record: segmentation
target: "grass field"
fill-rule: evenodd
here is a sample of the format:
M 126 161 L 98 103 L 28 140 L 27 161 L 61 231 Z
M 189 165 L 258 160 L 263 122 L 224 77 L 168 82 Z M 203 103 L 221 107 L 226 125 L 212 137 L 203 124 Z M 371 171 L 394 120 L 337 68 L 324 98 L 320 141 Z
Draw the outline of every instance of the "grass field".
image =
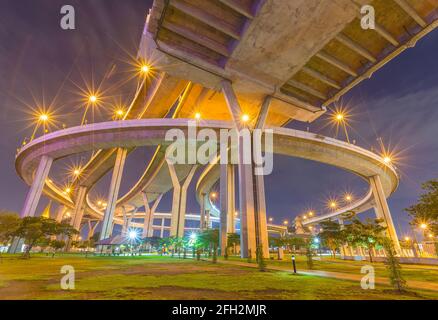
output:
M 5 256 L 0 264 L 0 299 L 361 299 L 438 299 L 438 292 L 413 290 L 403 295 L 396 294 L 388 286 L 376 285 L 376 290 L 363 290 L 358 282 L 292 274 L 279 271 L 261 272 L 256 269 L 231 265 L 215 264 L 208 262 L 156 256 L 130 257 L 87 257 L 76 255 L 66 255 L 53 258 L 42 255 L 35 255 L 29 260 L 23 260 L 15 256 Z M 60 280 L 63 275 L 59 271 L 64 264 L 74 266 L 76 279 L 74 290 L 66 291 L 60 289 Z M 305 262 L 300 260 L 300 264 Z

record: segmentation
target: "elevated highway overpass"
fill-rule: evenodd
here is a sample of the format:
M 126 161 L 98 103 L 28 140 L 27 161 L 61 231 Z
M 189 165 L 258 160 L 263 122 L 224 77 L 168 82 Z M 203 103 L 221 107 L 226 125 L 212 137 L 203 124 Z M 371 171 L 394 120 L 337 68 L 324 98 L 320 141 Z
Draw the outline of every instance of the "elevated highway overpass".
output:
M 261 0 L 156 0 L 149 15 L 141 41 L 139 59 L 151 66 L 151 76 L 140 81 L 133 101 L 120 127 L 137 119 L 168 118 L 192 118 L 198 112 L 204 120 L 234 121 L 234 126 L 240 127 L 240 115 L 247 114 L 254 128 L 266 126 L 278 128 L 292 121 L 312 122 L 321 116 L 329 106 L 356 85 L 371 76 L 387 63 L 437 27 L 437 0 L 379 0 L 371 1 L 333 0 L 285 1 Z M 21 215 L 33 215 L 41 192 L 74 211 L 76 228 L 83 214 L 97 218 L 115 216 L 115 223 L 121 223 L 122 207 L 137 208 L 159 198 L 161 194 L 173 188 L 178 190 L 174 207 L 174 232 L 178 232 L 176 217 L 181 215 L 180 199 L 185 197 L 180 190 L 194 169 L 192 166 L 175 166 L 173 173 L 165 164 L 162 147 L 158 146 L 155 154 L 141 178 L 126 195 L 118 196 L 118 188 L 125 158 L 136 146 L 123 146 L 125 152 L 118 152 L 119 145 L 99 150 L 82 169 L 81 175 L 75 182 L 73 195 L 67 194 L 54 182 L 41 183 L 40 178 L 44 176 L 51 160 L 41 161 L 41 176 L 35 166 L 31 167 L 32 172 L 20 173 L 28 184 L 33 183 Z M 251 179 L 247 174 L 247 180 L 242 175 L 239 199 L 243 224 L 243 255 L 248 254 L 248 250 L 255 252 L 256 243 L 261 242 L 266 245 L 265 232 L 254 229 L 255 220 L 263 221 L 257 225 L 265 225 L 263 178 Z M 94 205 L 87 195 L 100 178 L 112 169 L 113 175 L 108 201 L 109 205 L 105 212 Z M 380 207 L 386 207 L 382 198 L 390 194 L 384 180 L 372 182 L 372 186 L 382 184 L 382 191 L 371 191 L 353 207 L 359 211 L 376 205 L 375 196 L 379 195 Z M 376 13 L 375 29 L 361 29 L 361 5 L 372 5 Z M 197 186 L 211 185 L 221 171 L 218 166 L 204 168 Z M 103 235 L 110 235 L 111 228 L 108 224 Z M 256 201 L 261 212 L 253 212 Z M 233 205 L 225 204 L 229 215 Z M 202 187 L 201 193 L 208 192 L 208 188 Z M 202 201 L 201 206 L 209 206 L 208 202 Z M 222 176 L 228 180 L 224 167 Z M 251 196 L 254 183 L 256 192 Z M 239 167 L 239 172 L 243 173 L 245 168 Z

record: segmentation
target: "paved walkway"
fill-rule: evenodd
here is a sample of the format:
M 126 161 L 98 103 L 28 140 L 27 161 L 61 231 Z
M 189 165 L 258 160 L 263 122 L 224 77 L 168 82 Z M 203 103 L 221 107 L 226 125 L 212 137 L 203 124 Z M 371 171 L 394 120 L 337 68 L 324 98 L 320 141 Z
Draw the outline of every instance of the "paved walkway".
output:
M 364 275 L 360 274 L 356 275 L 356 274 L 336 272 L 329 271 L 311 270 L 301 270 L 296 273 L 303 275 L 319 276 L 322 277 L 333 278 L 343 280 L 356 281 L 359 283 Z M 438 291 L 438 283 L 421 281 L 409 280 L 406 285 L 410 288 Z M 258 268 L 258 264 L 238 261 L 226 260 L 218 260 L 218 263 L 236 265 L 245 267 Z M 269 264 L 266 268 L 267 270 L 280 271 L 286 272 L 293 273 L 293 269 L 281 266 L 269 266 Z M 389 280 L 386 278 L 376 277 L 375 282 L 377 284 L 382 284 L 389 285 Z

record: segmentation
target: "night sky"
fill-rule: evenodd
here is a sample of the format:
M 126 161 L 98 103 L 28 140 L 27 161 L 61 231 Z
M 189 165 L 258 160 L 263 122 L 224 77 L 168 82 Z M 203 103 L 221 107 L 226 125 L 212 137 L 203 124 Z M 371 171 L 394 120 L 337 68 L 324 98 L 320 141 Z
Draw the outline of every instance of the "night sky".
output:
M 16 175 L 14 167 L 14 153 L 25 137 L 30 137 L 33 131 L 30 110 L 37 105 L 52 105 L 52 110 L 57 117 L 57 127 L 79 125 L 83 110 L 79 88 L 85 88 L 87 83 L 104 89 L 106 97 L 102 107 L 94 115 L 96 121 L 109 120 L 113 105 L 128 103 L 136 84 L 136 79 L 127 80 L 132 72 L 131 62 L 135 56 L 148 9 L 152 1 L 138 0 L 37 0 L 1 0 L 0 5 L 0 167 L 0 208 L 20 212 L 28 188 Z M 415 202 L 420 191 L 421 182 L 438 177 L 438 61 L 438 29 L 418 43 L 416 47 L 405 52 L 343 98 L 342 105 L 347 107 L 352 116 L 349 136 L 364 148 L 379 148 L 379 137 L 399 154 L 397 166 L 403 175 L 399 189 L 388 201 L 400 234 L 409 233 L 409 216 L 402 210 Z M 367 184 L 359 178 L 335 168 L 305 160 L 275 156 L 273 174 L 265 178 L 268 214 L 280 223 L 285 218 L 290 219 L 311 207 L 319 213 L 324 209 L 327 199 L 349 191 L 358 196 L 366 192 Z M 129 158 L 120 192 L 125 193 L 143 171 L 152 154 L 152 148 L 139 148 Z M 76 30 L 64 31 L 59 27 L 61 5 L 72 4 L 76 10 Z M 327 126 L 328 117 L 324 116 L 311 125 L 293 122 L 288 126 L 334 136 L 336 131 Z M 56 181 L 65 178 L 66 165 L 78 164 L 89 156 L 85 154 L 68 158 L 55 165 L 50 176 Z M 105 197 L 109 179 L 108 174 L 91 193 L 93 197 Z M 192 183 L 188 212 L 199 212 L 194 196 L 194 183 Z M 169 193 L 157 210 L 162 211 L 171 209 Z M 47 203 L 47 198 L 40 202 L 40 211 Z M 373 216 L 369 212 L 363 216 Z

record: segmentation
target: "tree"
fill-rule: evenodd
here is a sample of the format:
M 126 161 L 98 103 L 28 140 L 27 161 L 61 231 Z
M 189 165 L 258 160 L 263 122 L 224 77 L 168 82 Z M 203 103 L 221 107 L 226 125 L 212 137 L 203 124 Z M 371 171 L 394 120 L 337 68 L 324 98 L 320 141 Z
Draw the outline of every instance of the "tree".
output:
M 14 234 L 18 228 L 20 224 L 20 219 L 18 214 L 16 213 L 5 211 L 1 211 L 0 214 L 0 244 L 8 244 L 12 239 Z M 1 251 L 0 253 L 0 259 L 2 258 Z
M 256 257 L 259 269 L 259 270 L 263 272 L 266 271 L 266 263 L 263 256 L 263 249 L 261 245 L 258 245 L 256 249 Z
M 236 252 L 236 246 L 239 245 L 240 245 L 240 235 L 236 233 L 230 233 L 227 235 L 228 239 L 227 244 L 229 248 L 233 247 L 233 253 L 235 256 Z
M 323 231 L 319 233 L 319 236 L 325 246 L 331 250 L 333 258 L 336 258 L 336 253 L 337 249 L 341 247 L 345 240 L 344 233 L 342 232 L 340 224 L 334 221 L 329 220 L 325 221 L 321 221 L 320 225 Z
M 23 255 L 23 258 L 29 258 L 31 249 L 39 243 L 44 242 L 48 237 L 59 235 L 66 236 L 70 238 L 74 235 L 80 233 L 68 224 L 64 223 L 59 223 L 54 220 L 41 217 L 26 217 L 21 220 L 21 222 L 19 226 L 13 235 L 23 239 L 27 245 L 26 250 Z
M 421 194 L 417 203 L 405 209 L 412 218 L 411 224 L 415 225 L 419 225 L 423 223 L 427 223 L 429 227 L 429 230 L 433 232 L 434 234 L 438 234 L 438 179 L 434 179 L 426 182 L 422 184 L 422 188 L 425 192 Z
M 60 250 L 64 248 L 66 244 L 65 241 L 61 240 L 54 240 L 50 241 L 50 247 L 53 248 L 55 253 Z
M 217 250 L 219 242 L 219 230 L 217 229 L 209 229 L 204 231 L 199 235 L 199 239 L 201 246 L 208 250 L 209 254 L 213 253 L 213 260 L 212 258 L 213 263 L 217 263 Z
M 362 247 L 366 247 L 368 251 L 370 262 L 373 262 L 373 258 L 372 252 L 378 244 L 379 245 L 383 244 L 384 234 L 386 227 L 381 225 L 382 220 L 378 219 L 367 219 L 364 223 L 355 217 L 350 224 L 346 225 L 344 230 L 345 234 L 345 238 L 351 245 Z
M 12 212 L 4 211 L 0 211 L 0 243 L 6 244 L 11 241 L 12 238 L 14 234 L 20 225 L 20 219 L 18 214 Z
M 384 238 L 382 242 L 386 253 L 386 257 L 385 264 L 389 272 L 389 276 L 391 285 L 400 293 L 404 292 L 406 289 L 406 282 L 403 278 L 401 272 L 401 266 L 397 257 L 393 242 L 388 238 Z

